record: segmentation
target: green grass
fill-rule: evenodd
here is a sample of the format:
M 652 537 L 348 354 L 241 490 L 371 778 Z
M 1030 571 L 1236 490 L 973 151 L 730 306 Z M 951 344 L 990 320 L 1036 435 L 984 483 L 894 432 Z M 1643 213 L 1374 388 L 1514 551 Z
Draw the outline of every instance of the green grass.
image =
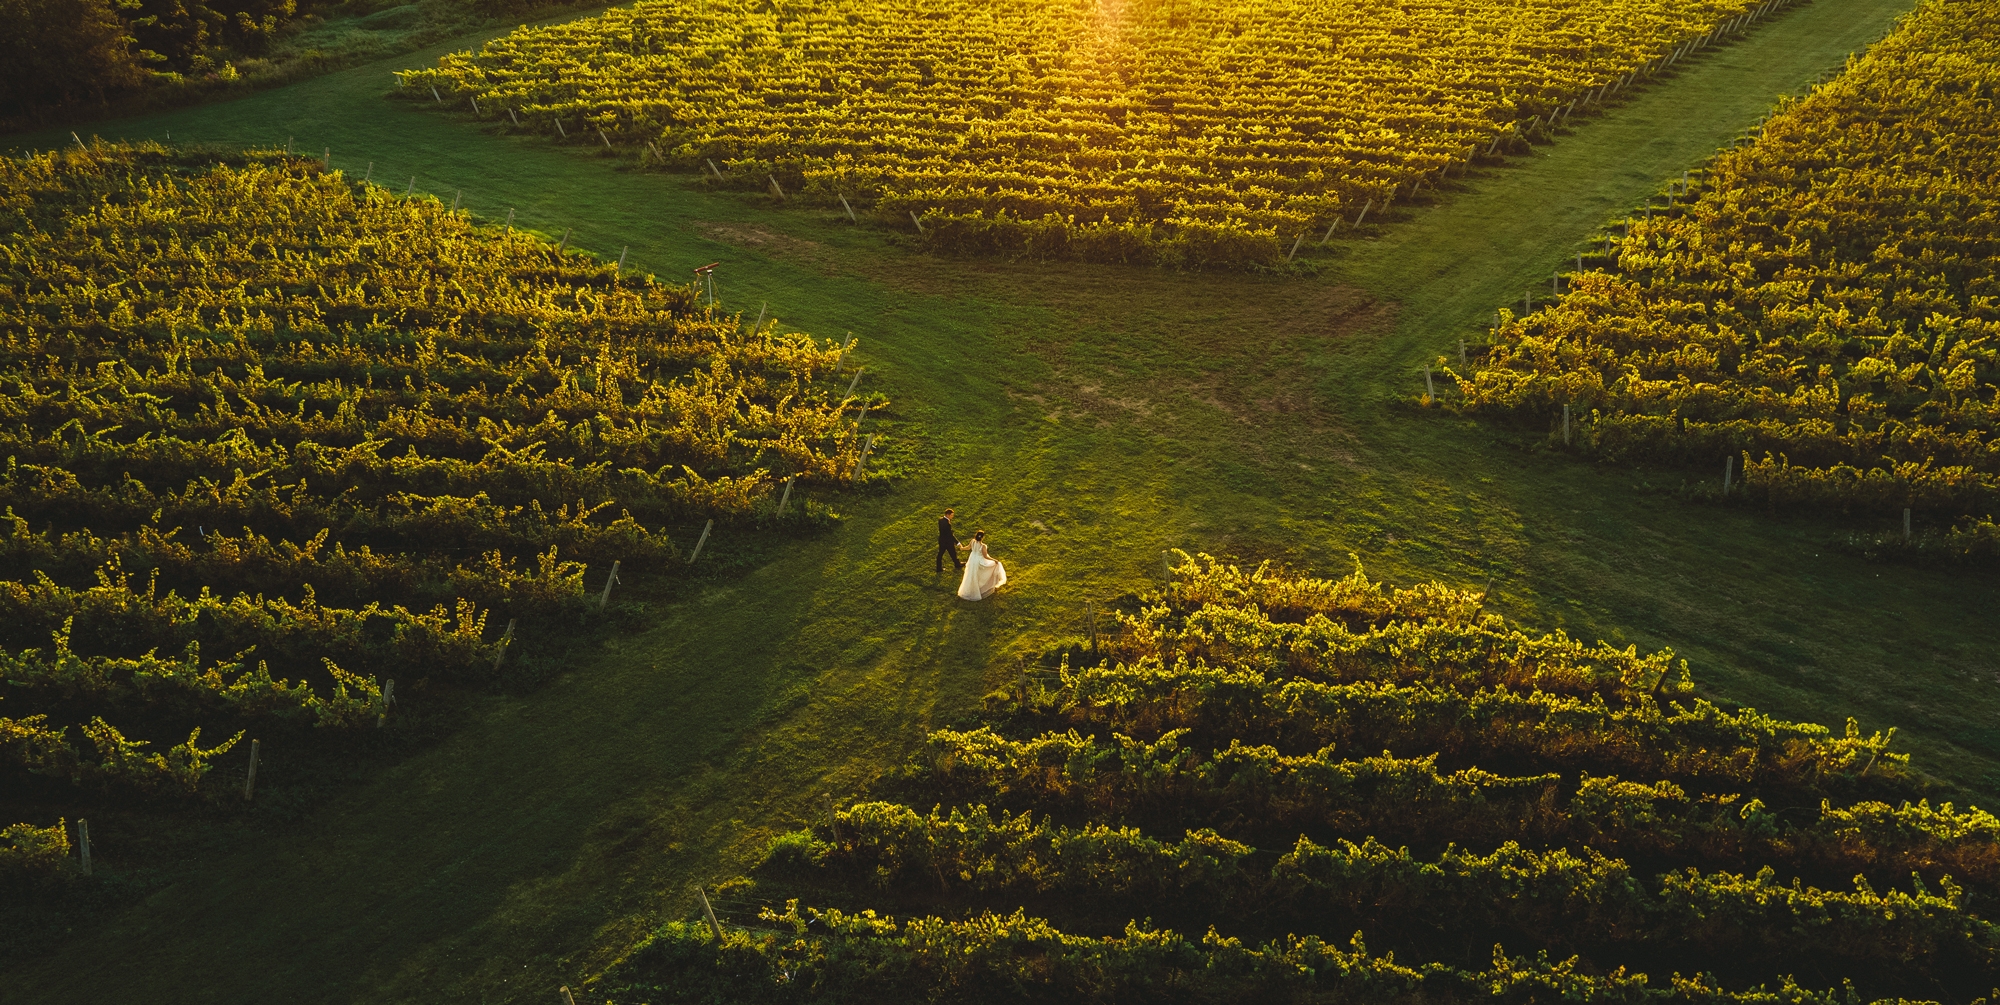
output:
M 42 960 L 13 962 L 0 1000 L 107 997 L 153 1001 L 547 1001 L 555 986 L 594 974 L 655 919 L 687 910 L 690 884 L 739 872 L 769 835 L 823 810 L 822 791 L 848 797 L 1053 638 L 1080 630 L 1082 605 L 1157 583 L 1161 548 L 1181 547 L 1338 575 L 1357 553 L 1378 577 L 1494 585 L 1498 609 L 1532 626 L 1683 652 L 1707 693 L 1799 719 L 1900 726 L 1923 766 L 1986 792 L 1999 750 L 1992 575 L 1873 565 L 1831 549 L 1831 524 L 1682 502 L 1671 490 L 1698 474 L 1587 466 L 1535 448 L 1532 437 L 1413 407 L 1422 365 L 1568 257 L 1593 229 L 1755 122 L 1779 93 L 1800 87 L 1885 31 L 1904 0 L 1815 0 L 1506 169 L 1488 171 L 1372 240 L 1341 246 L 1312 280 L 928 259 L 828 216 L 707 194 L 573 150 L 503 138 L 410 104 L 380 99 L 393 64 L 376 64 L 237 102 L 98 126 L 101 135 L 332 147 L 335 166 L 453 198 L 593 249 L 674 278 L 717 258 L 724 301 L 753 313 L 767 300 L 787 327 L 860 337 L 866 385 L 886 390 L 919 446 L 908 478 L 889 491 L 837 501 L 851 518 L 832 535 L 771 550 L 772 559 L 688 597 L 663 598 L 636 580 L 629 595 L 652 603 L 649 627 L 573 649 L 569 673 L 530 695 L 485 698 L 451 737 L 296 824 L 240 827 L 196 859 L 163 868 L 172 885 L 97 923 Z M 963 605 L 929 566 L 930 520 L 946 504 L 989 532 L 1014 581 L 995 601 Z M 99 863 L 119 870 L 119 848 L 99 847 Z

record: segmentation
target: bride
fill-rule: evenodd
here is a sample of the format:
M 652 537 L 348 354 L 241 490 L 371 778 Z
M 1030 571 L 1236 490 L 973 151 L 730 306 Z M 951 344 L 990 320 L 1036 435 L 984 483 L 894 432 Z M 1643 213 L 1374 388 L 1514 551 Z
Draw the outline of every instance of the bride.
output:
M 982 600 L 990 596 L 1007 581 L 1005 569 L 1001 562 L 990 557 L 985 542 L 985 531 L 979 530 L 974 533 L 965 569 L 958 592 L 960 598 L 972 601 Z

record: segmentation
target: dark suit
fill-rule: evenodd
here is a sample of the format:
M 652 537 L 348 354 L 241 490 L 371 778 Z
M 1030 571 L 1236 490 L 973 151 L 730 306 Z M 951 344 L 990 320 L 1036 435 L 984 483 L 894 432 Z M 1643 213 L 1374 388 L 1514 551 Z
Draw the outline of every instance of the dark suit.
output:
M 963 569 L 963 563 L 956 558 L 957 541 L 949 518 L 940 517 L 938 521 L 938 547 L 936 565 L 936 571 L 942 572 L 944 559 L 949 558 L 956 569 Z

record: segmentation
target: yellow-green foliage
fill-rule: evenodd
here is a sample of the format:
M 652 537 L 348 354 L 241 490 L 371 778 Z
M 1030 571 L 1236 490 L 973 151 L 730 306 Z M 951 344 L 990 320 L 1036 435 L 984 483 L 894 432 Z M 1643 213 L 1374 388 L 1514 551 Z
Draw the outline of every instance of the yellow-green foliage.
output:
M 60 820 L 50 827 L 38 827 L 25 823 L 17 823 L 0 829 L 0 873 L 11 871 L 45 875 L 57 871 L 69 854 L 70 847 L 65 820 Z

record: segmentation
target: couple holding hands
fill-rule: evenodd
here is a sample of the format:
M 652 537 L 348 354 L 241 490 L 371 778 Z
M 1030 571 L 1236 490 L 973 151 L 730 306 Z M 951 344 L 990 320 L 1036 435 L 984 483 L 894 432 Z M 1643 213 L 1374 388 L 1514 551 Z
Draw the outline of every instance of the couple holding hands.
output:
M 947 507 L 938 521 L 938 542 L 936 571 L 942 573 L 944 560 L 949 556 L 955 568 L 963 572 L 957 595 L 963 599 L 973 601 L 985 600 L 1007 582 L 1005 569 L 1001 562 L 990 557 L 985 543 L 986 531 L 977 529 L 969 541 L 960 543 L 956 537 L 952 523 L 954 511 Z M 968 551 L 968 562 L 959 562 L 957 551 Z

